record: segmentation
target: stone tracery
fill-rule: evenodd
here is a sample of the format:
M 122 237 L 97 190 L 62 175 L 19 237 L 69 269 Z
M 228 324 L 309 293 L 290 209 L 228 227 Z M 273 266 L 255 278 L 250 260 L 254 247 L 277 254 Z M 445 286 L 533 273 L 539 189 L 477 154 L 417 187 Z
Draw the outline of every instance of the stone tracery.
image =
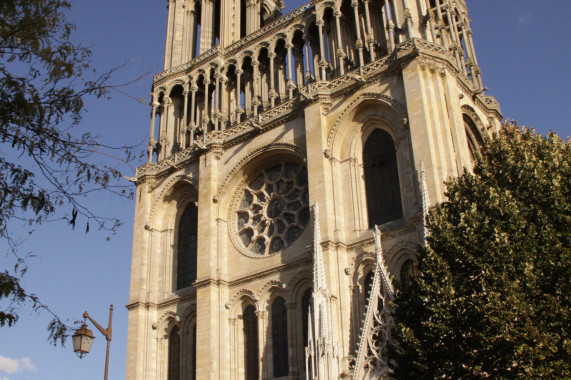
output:
M 248 252 L 258 255 L 270 255 L 281 251 L 295 242 L 309 221 L 309 196 L 307 186 L 307 171 L 304 166 L 299 164 L 288 163 L 273 166 L 262 171 L 257 177 L 241 190 L 243 194 L 236 210 L 236 229 L 241 243 Z

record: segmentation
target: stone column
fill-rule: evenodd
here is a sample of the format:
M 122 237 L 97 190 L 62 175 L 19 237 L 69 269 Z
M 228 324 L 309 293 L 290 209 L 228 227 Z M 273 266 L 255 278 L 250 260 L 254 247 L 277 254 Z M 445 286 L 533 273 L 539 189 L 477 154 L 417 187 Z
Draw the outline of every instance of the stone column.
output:
M 176 5 L 175 0 L 168 0 L 168 19 L 167 23 L 166 44 L 164 62 L 164 70 L 170 68 L 171 64 L 172 53 L 173 39 L 174 23 L 175 11 Z
M 413 37 L 413 27 L 412 29 L 413 24 L 412 20 L 412 16 L 410 12 L 410 7 L 409 9 L 407 0 L 402 0 L 403 2 L 404 15 L 405 21 L 407 28 L 407 39 L 409 39 Z
M 170 112 L 172 104 L 172 100 L 166 95 L 163 102 L 163 110 L 161 114 L 161 125 L 162 123 L 159 141 L 161 145 L 161 159 L 164 159 L 166 157 L 168 148 L 170 145 L 170 141 L 168 137 L 168 133 L 170 121 Z
M 276 92 L 275 91 L 275 67 L 274 60 L 276 56 L 275 52 L 271 51 L 268 55 L 269 59 L 269 65 L 268 69 L 270 76 L 270 81 L 269 96 L 272 109 L 275 105 Z
M 472 31 L 468 28 L 466 31 L 466 39 L 467 49 L 469 49 L 470 50 L 472 59 L 474 63 L 475 69 L 474 71 L 478 87 L 483 89 L 483 86 L 481 78 L 481 73 L 478 64 L 473 43 L 472 35 Z
M 355 45 L 358 52 L 359 65 L 360 67 L 364 65 L 363 53 L 362 51 L 363 47 L 363 43 L 360 28 L 360 23 L 358 11 L 358 1 L 356 0 L 352 0 L 351 5 L 353 8 L 354 12 L 356 35 L 357 39 L 356 41 L 356 45 Z
M 204 114 L 201 121 L 203 130 L 203 133 L 207 134 L 208 130 L 208 124 L 210 120 L 209 111 L 209 88 L 210 82 L 209 77 L 205 76 L 204 79 L 204 107 L 203 112 Z
M 449 31 L 453 45 L 453 49 L 456 60 L 458 67 L 461 67 L 460 57 L 459 54 L 458 49 L 461 49 L 461 45 L 459 36 L 458 36 L 455 18 L 450 16 L 451 7 L 447 4 L 442 8 L 445 10 L 448 23 L 449 27 Z
M 269 359 L 264 355 L 266 352 L 266 340 L 267 318 L 267 312 L 263 311 L 256 311 L 255 313 L 258 319 L 258 343 L 259 365 L 259 380 L 264 380 L 268 378 L 268 374 L 266 372 L 267 366 L 264 362 L 264 358 L 267 362 Z
M 202 0 L 201 19 L 201 26 L 200 49 L 200 54 L 204 53 L 213 47 L 215 43 L 215 22 L 214 18 L 216 13 L 214 8 L 215 4 L 214 0 Z
M 428 16 L 428 20 L 430 27 L 432 38 L 432 42 L 437 43 L 437 37 L 435 27 L 435 20 L 434 15 L 430 8 L 430 4 L 429 1 L 431 0 L 426 0 L 427 10 Z
M 246 34 L 249 34 L 259 29 L 259 0 L 246 0 L 246 15 L 242 18 L 241 22 L 246 22 Z
M 218 97 L 220 103 L 219 110 L 219 126 L 220 130 L 226 130 L 226 123 L 229 119 L 228 114 L 228 86 L 227 84 L 228 80 L 226 76 L 221 73 L 220 76 L 220 94 Z
M 241 74 L 244 72 L 240 69 L 235 70 L 236 76 L 236 124 L 239 124 L 241 121 L 241 114 L 243 110 L 242 111 L 241 104 Z
M 304 38 L 303 36 L 305 50 L 306 64 L 305 78 L 306 82 L 312 81 L 311 80 L 311 70 L 310 66 L 309 47 L 309 36 L 304 35 Z
M 293 46 L 292 44 L 288 42 L 285 47 L 286 47 L 287 51 L 287 61 L 288 77 L 287 84 L 288 94 L 288 98 L 291 99 L 293 98 L 293 90 L 295 87 L 292 75 L 292 66 L 296 64 L 292 60 L 292 50 Z
M 257 116 L 258 108 L 260 104 L 259 98 L 260 84 L 259 62 L 255 59 L 252 59 L 253 72 L 253 76 L 252 80 L 253 84 L 253 88 L 252 111 L 254 116 Z
M 370 57 L 371 55 L 371 61 L 374 61 L 376 58 L 374 50 L 373 39 L 373 34 L 371 26 L 370 16 L 369 5 L 369 0 L 363 0 L 364 4 L 365 14 L 365 18 L 367 31 L 367 35 L 365 39 L 369 47 Z
M 190 12 L 190 28 L 191 28 L 188 34 L 190 39 L 189 47 L 190 51 L 188 53 L 188 60 L 189 60 L 193 58 L 198 54 L 196 54 L 197 36 L 197 16 L 196 11 L 197 10 L 193 9 Z
M 327 62 L 325 58 L 324 47 L 323 35 L 323 31 L 324 21 L 321 19 L 316 22 L 317 28 L 318 26 L 319 40 L 319 48 L 320 52 L 319 61 L 320 72 L 321 72 L 320 76 L 320 80 L 326 80 L 326 72 Z
M 390 0 L 385 0 L 384 9 L 385 18 L 386 22 L 386 35 L 387 45 L 388 51 L 389 53 L 393 51 L 395 46 L 394 43 L 394 38 L 393 34 L 394 28 L 394 23 L 392 19 L 392 16 L 389 3 L 387 2 Z
M 220 129 L 219 122 L 220 110 L 221 112 L 220 101 L 221 98 L 220 93 L 220 78 L 221 74 L 218 72 L 214 75 L 215 79 L 215 91 L 213 95 L 213 99 L 212 103 L 213 109 L 212 117 L 214 122 L 214 130 L 218 130 Z
M 151 104 L 152 109 L 151 112 L 150 136 L 149 140 L 148 153 L 148 163 L 152 163 L 153 150 L 155 145 L 157 141 L 154 139 L 156 119 L 156 110 L 159 105 L 154 99 L 154 96 L 153 96 Z
M 194 80 L 193 82 L 192 80 L 190 89 L 191 93 L 191 108 L 190 123 L 191 127 L 195 127 L 196 125 L 196 94 L 198 89 Z M 192 139 L 191 142 L 192 144 Z
M 182 137 L 180 141 L 182 142 L 182 149 L 186 148 L 188 142 L 187 139 L 186 131 L 188 130 L 188 104 L 189 84 L 185 82 L 183 93 L 184 98 L 183 121 L 183 126 L 181 129 Z
M 341 34 L 341 30 L 340 19 L 341 13 L 337 8 L 334 12 L 334 14 L 336 25 L 336 36 L 338 49 L 337 47 L 336 55 L 338 60 L 339 69 L 339 73 L 341 76 L 344 75 L 345 70 L 344 59 L 346 55 L 343 50 L 343 46 Z

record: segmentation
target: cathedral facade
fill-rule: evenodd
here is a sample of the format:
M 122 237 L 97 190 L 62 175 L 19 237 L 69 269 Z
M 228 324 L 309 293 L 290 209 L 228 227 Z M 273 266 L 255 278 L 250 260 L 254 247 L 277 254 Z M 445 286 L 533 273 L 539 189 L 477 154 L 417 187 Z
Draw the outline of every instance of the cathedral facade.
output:
M 235 379 L 306 379 L 306 351 L 314 274 L 313 251 L 320 244 L 324 285 L 328 290 L 331 313 L 330 323 L 338 347 L 339 367 L 330 378 L 351 378 L 376 262 L 374 228 L 377 224 L 383 235 L 383 258 L 388 272 L 401 287 L 416 273 L 414 250 L 423 237 L 423 194 L 419 177 L 422 164 L 427 198 L 434 203 L 444 201 L 444 180 L 471 168 L 481 146 L 500 127 L 501 115 L 497 100 L 485 95 L 464 0 L 315 0 L 288 14 L 282 16 L 283 0 L 169 0 L 164 70 L 153 78 L 148 162 L 136 169 L 136 200 L 128 331 L 127 380 Z M 319 242 L 314 244 L 314 226 L 318 226 Z

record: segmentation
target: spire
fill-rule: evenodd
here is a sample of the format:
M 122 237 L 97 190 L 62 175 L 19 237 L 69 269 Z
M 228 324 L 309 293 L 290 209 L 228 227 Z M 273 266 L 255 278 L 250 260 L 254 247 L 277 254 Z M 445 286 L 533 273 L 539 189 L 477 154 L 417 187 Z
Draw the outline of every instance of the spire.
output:
M 331 305 L 331 296 L 328 290 L 321 246 L 320 228 L 319 221 L 319 209 L 317 203 L 313 206 L 314 220 L 314 245 L 313 256 L 314 260 L 312 301 L 310 309 L 310 313 L 308 327 L 308 345 L 306 348 L 306 379 L 312 379 L 337 380 L 339 377 L 339 352 L 338 343 L 333 324 Z M 311 365 L 311 369 L 307 368 Z
M 423 219 L 423 244 L 426 245 L 426 239 L 429 234 L 426 219 L 427 214 L 428 216 L 430 204 L 429 195 L 426 183 L 426 178 L 424 166 L 424 162 L 420 161 L 420 172 L 419 177 L 421 196 L 422 207 Z
M 384 261 L 381 243 L 381 233 L 376 225 L 374 231 L 375 251 L 377 260 L 371 293 L 369 298 L 358 349 L 353 378 L 354 380 L 371 379 L 379 379 L 391 371 L 386 358 L 386 352 L 391 339 L 391 333 L 395 326 L 389 301 L 394 300 L 395 293 Z

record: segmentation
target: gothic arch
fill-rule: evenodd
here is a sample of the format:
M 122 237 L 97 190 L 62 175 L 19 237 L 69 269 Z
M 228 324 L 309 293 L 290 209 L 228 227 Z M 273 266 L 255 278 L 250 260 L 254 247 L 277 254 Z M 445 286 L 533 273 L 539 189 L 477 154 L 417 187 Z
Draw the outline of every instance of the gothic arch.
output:
M 180 317 L 174 311 L 170 310 L 165 312 L 159 317 L 156 330 L 159 338 L 168 334 L 173 325 L 180 325 Z
M 482 144 L 489 141 L 489 137 L 486 131 L 486 128 L 475 110 L 471 107 L 467 105 L 463 105 L 461 108 L 463 114 L 469 117 L 477 128 L 477 137 Z
M 371 200 L 375 200 L 378 194 L 368 194 L 363 155 L 367 138 L 378 129 L 388 133 L 392 140 L 391 145 L 395 150 L 391 160 L 390 180 L 387 194 L 396 199 L 400 198 L 400 207 L 392 207 L 385 211 L 392 216 L 384 219 L 383 224 L 399 221 L 410 212 L 415 202 L 414 166 L 412 160 L 412 148 L 409 131 L 406 127 L 406 114 L 397 101 L 383 94 L 364 93 L 355 97 L 337 118 L 328 136 L 328 149 L 323 153 L 330 158 L 335 190 L 338 195 L 335 207 L 344 217 L 339 219 L 337 229 L 361 232 L 371 228 L 370 214 Z M 385 212 L 381 207 L 376 214 Z M 393 204 L 386 200 L 385 204 Z
M 164 212 L 161 207 L 165 200 L 183 185 L 187 189 L 189 189 L 191 195 L 198 199 L 198 186 L 191 174 L 180 173 L 172 176 L 161 185 L 161 189 L 157 194 L 152 202 L 152 204 L 147 225 L 150 229 L 153 225 L 158 213 Z
M 259 293 L 260 295 L 260 305 L 265 305 L 266 310 L 267 308 L 275 297 L 279 296 L 283 298 L 287 301 L 288 297 L 288 292 L 284 288 L 283 283 L 279 280 L 271 280 L 265 284 L 261 289 Z M 261 306 L 262 310 L 265 306 Z
M 398 101 L 388 95 L 375 93 L 362 93 L 354 98 L 341 112 L 334 124 L 328 136 L 327 147 L 333 156 L 339 158 L 339 152 L 347 136 L 359 132 L 359 126 L 353 126 L 353 128 L 346 128 L 347 122 L 352 122 L 355 118 L 361 116 L 357 113 L 366 105 L 374 105 L 378 109 L 376 114 L 386 122 L 390 127 L 395 138 L 395 142 L 405 136 L 405 127 L 408 123 L 406 110 Z
M 253 291 L 249 289 L 240 289 L 230 300 L 227 305 L 227 309 L 229 309 L 231 318 L 236 318 L 242 311 L 242 307 L 245 303 L 253 305 L 256 309 L 256 310 L 260 310 L 260 300 L 257 294 Z
M 409 259 L 416 260 L 414 252 L 417 246 L 415 243 L 406 241 L 401 241 L 390 247 L 384 256 L 390 276 L 400 282 L 400 274 L 402 265 Z
M 290 280 L 288 288 L 290 289 L 288 293 L 289 298 L 285 300 L 290 303 L 297 303 L 301 298 L 306 289 L 311 288 L 313 284 L 312 282 L 313 278 L 313 274 L 309 271 L 301 271 L 296 273 L 294 277 Z

